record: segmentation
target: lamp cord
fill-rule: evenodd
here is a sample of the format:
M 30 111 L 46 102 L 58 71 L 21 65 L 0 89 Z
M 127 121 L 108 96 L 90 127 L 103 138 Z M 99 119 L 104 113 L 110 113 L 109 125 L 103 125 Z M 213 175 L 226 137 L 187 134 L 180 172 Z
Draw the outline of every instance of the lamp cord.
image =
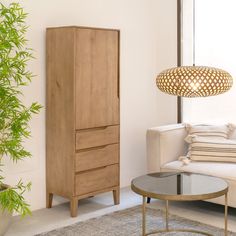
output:
M 193 50 L 193 66 L 195 66 L 195 32 L 196 34 L 195 29 L 196 31 L 195 26 L 195 0 L 193 0 L 193 40 L 192 38 L 193 42 L 193 46 L 192 44 Z

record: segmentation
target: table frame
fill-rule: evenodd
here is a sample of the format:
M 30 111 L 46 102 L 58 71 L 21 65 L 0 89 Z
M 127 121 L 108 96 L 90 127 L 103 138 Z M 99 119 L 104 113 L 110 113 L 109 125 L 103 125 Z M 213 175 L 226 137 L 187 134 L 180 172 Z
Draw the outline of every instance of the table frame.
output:
M 182 228 L 174 229 L 170 229 L 169 226 L 169 200 L 165 200 L 166 204 L 165 205 L 165 220 L 166 226 L 165 224 L 165 229 L 152 231 L 153 232 L 146 233 L 146 207 L 147 205 L 146 196 L 143 196 L 142 213 L 142 236 L 146 236 L 158 233 L 165 232 L 187 232 L 196 233 L 208 236 L 213 236 L 213 235 L 203 231 L 194 230 L 190 229 L 180 229 Z M 224 194 L 225 198 L 225 203 L 224 222 L 224 236 L 227 236 L 228 234 L 228 188 L 227 190 Z

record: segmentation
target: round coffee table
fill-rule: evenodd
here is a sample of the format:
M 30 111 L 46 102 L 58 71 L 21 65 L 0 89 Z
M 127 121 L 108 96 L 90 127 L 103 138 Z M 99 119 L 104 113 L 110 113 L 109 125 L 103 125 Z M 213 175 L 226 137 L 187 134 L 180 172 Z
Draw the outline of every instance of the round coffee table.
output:
M 186 201 L 205 200 L 219 197 L 225 195 L 225 236 L 227 236 L 227 227 L 228 207 L 227 200 L 228 186 L 227 182 L 222 179 L 215 177 L 206 175 L 183 172 L 162 172 L 160 173 L 153 173 L 138 177 L 132 180 L 131 186 L 132 190 L 138 194 L 143 196 L 142 213 L 142 235 L 144 236 L 162 232 L 184 232 L 199 233 L 205 235 L 212 236 L 210 233 L 204 232 L 196 230 L 188 229 L 170 229 L 168 225 L 169 201 Z M 146 198 L 153 198 L 167 201 L 166 202 L 166 225 L 165 229 L 163 229 L 147 233 L 146 232 Z

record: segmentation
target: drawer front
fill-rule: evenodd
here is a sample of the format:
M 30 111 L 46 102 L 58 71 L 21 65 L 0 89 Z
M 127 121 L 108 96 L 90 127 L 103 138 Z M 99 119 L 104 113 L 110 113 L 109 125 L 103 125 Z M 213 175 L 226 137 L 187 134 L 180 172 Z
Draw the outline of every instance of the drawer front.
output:
M 90 149 L 92 150 L 81 151 L 76 154 L 76 172 L 78 172 L 92 169 L 109 165 L 116 164 L 119 162 L 119 144 L 112 144 L 114 145 L 109 145 L 101 147 Z
M 83 195 L 89 193 L 90 193 L 104 189 L 115 186 L 119 186 L 119 164 L 114 164 L 116 165 L 112 165 L 93 170 L 88 171 L 80 173 L 76 175 L 76 195 Z
M 108 127 L 100 128 L 78 131 L 76 134 L 76 150 L 84 149 L 99 146 L 101 146 L 114 143 L 118 143 L 119 141 L 119 126 L 106 126 Z

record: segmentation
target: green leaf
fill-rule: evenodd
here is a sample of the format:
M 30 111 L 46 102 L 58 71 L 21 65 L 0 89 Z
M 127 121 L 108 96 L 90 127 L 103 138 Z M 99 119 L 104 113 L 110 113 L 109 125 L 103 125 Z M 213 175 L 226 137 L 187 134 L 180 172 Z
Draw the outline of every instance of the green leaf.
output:
M 22 100 L 22 87 L 26 86 L 31 82 L 34 77 L 33 73 L 27 68 L 27 63 L 33 58 L 32 49 L 27 47 L 27 43 L 26 34 L 28 27 L 25 22 L 28 14 L 24 12 L 24 10 L 19 3 L 11 3 L 7 6 L 1 3 L 0 4 L 0 207 L 11 212 L 15 211 L 24 216 L 30 213 L 29 205 L 26 202 L 23 196 L 24 192 L 30 190 L 31 183 L 24 185 L 21 180 L 13 187 L 2 192 L 4 178 L 2 170 L 2 161 L 5 156 L 9 156 L 13 162 L 16 162 L 31 157 L 31 153 L 25 149 L 24 144 L 25 139 L 29 138 L 31 134 L 29 127 L 29 122 L 34 114 L 38 114 L 42 106 L 36 102 L 32 103 L 30 106 L 26 106 Z

